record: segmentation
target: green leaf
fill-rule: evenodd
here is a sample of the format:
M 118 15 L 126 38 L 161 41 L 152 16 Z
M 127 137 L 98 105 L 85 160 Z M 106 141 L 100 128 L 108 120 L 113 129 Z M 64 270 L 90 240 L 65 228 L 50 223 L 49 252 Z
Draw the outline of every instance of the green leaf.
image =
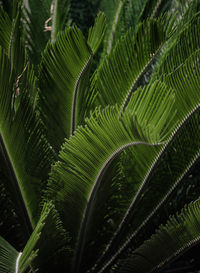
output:
M 30 238 L 24 248 L 20 259 L 19 266 L 19 273 L 23 273 L 30 265 L 36 272 L 38 267 L 42 272 L 55 272 L 56 268 L 59 269 L 63 269 L 64 261 L 60 260 L 59 257 L 64 252 L 66 256 L 69 255 L 70 252 L 66 245 L 69 238 L 66 233 L 62 226 L 59 216 L 52 202 L 47 202 L 49 203 L 44 203 L 41 214 L 40 218 Z M 49 269 L 49 263 L 51 263 L 51 267 Z
M 66 237 L 65 232 L 62 228 L 57 215 L 53 204 L 50 202 L 44 204 L 41 214 L 40 218 L 34 230 L 24 248 L 22 252 L 17 251 L 4 239 L 0 236 L 0 269 L 2 273 L 24 273 L 31 265 L 31 270 L 34 270 L 35 273 L 35 259 L 38 264 L 37 258 L 40 257 L 40 262 L 41 268 L 46 261 L 45 258 L 51 259 L 55 255 L 55 251 L 58 251 L 57 247 L 63 246 Z M 49 229 L 53 229 L 55 234 L 51 233 L 51 238 L 49 235 Z M 52 251 L 47 251 L 48 247 L 51 239 L 51 247 Z M 38 249 L 38 246 L 41 246 L 41 249 Z
M 152 158 L 148 161 L 150 164 L 134 166 L 132 171 L 135 173 L 134 182 L 136 186 L 132 201 L 122 221 L 99 261 L 101 268 L 105 269 L 111 266 L 115 260 L 123 252 L 127 250 L 133 240 L 165 203 L 169 197 L 183 180 L 185 176 L 195 164 L 199 158 L 200 151 L 199 140 L 199 111 L 200 107 L 199 88 L 199 70 L 197 70 L 200 52 L 198 50 L 181 66 L 174 73 L 169 75 L 166 80 L 170 87 L 175 88 L 176 97 L 177 113 L 178 122 L 167 142 L 162 148 L 158 148 Z M 120 246 L 117 251 L 113 247 L 117 241 Z M 104 258 L 108 260 L 105 266 L 101 266 Z M 138 159 L 138 154 L 142 151 L 138 149 L 136 156 Z M 112 259 L 108 259 L 108 253 L 112 255 Z M 142 152 L 147 154 L 148 150 Z M 123 239 L 127 236 L 126 240 Z
M 169 17 L 164 16 L 157 19 L 148 20 L 138 26 L 134 36 L 130 30 L 123 38 L 122 38 L 108 57 L 104 61 L 98 70 L 94 79 L 97 95 L 98 102 L 102 105 L 113 105 L 116 103 L 121 104 L 123 109 L 125 109 L 129 101 L 132 94 L 138 87 L 140 85 L 145 73 L 151 66 L 164 44 L 168 39 L 172 24 L 169 24 Z
M 12 197 L 15 201 L 16 206 L 20 212 L 22 218 L 27 222 L 24 228 L 28 225 L 29 233 L 31 228 L 30 226 L 34 226 L 39 212 L 39 203 L 41 200 L 41 191 L 45 185 L 44 181 L 47 177 L 47 174 L 54 159 L 54 153 L 45 139 L 43 127 L 41 122 L 34 111 L 35 83 L 35 79 L 32 66 L 28 65 L 20 75 L 16 75 L 15 72 L 11 68 L 8 58 L 2 49 L 0 49 L 0 83 L 1 81 L 0 94 L 1 98 L 0 105 L 0 116 L 1 152 L 5 161 L 5 172 L 10 173 L 9 182 L 5 187 L 9 190 Z M 12 187 L 8 185 L 11 183 Z
M 157 17 L 161 14 L 162 14 L 168 10 L 170 6 L 171 2 L 170 0 L 167 1 L 163 0 L 147 0 L 140 15 L 140 21 L 143 21 L 147 19 L 148 18 L 153 18 Z
M 104 14 L 103 13 L 99 13 L 97 16 L 97 17 L 95 20 L 94 26 L 89 29 L 88 38 L 87 43 L 88 41 L 88 44 L 92 50 L 92 51 L 94 55 L 97 51 L 104 37 L 106 26 L 106 19 Z
M 156 272 L 159 271 L 168 263 L 184 253 L 195 245 L 199 243 L 200 239 L 200 231 L 199 227 L 200 223 L 199 215 L 200 209 L 200 200 L 198 199 L 182 209 L 181 213 L 171 217 L 165 225 L 161 225 L 154 235 L 152 235 L 150 239 L 146 241 L 130 255 L 130 257 L 121 262 L 121 267 L 113 272 L 132 272 L 132 271 L 140 273 Z
M 42 119 L 47 128 L 47 135 L 52 146 L 58 151 L 65 138 L 74 133 L 76 126 L 82 122 L 84 115 L 80 115 L 87 104 L 88 88 L 88 74 L 93 55 L 102 39 L 105 26 L 105 20 L 103 14 L 99 14 L 94 26 L 91 30 L 89 36 L 89 42 L 92 48 L 89 47 L 81 31 L 76 27 L 70 28 L 59 34 L 55 42 L 51 45 L 49 44 L 44 53 L 40 69 L 39 84 L 40 88 L 39 97 L 39 104 L 41 116 Z
M 73 239 L 72 243 L 73 247 L 76 245 L 76 256 L 74 262 L 75 268 L 72 267 L 75 273 L 79 268 L 87 234 L 89 228 L 91 223 L 91 216 L 93 212 L 93 205 L 96 198 L 100 198 L 97 194 L 102 181 L 103 175 L 110 164 L 117 155 L 126 148 L 143 144 L 152 146 L 167 135 L 161 128 L 161 122 L 164 129 L 168 128 L 167 121 L 171 111 L 173 103 L 173 97 L 170 89 L 166 89 L 162 83 L 157 82 L 145 90 L 140 90 L 138 95 L 133 98 L 133 106 L 139 98 L 141 94 L 146 94 L 143 105 L 147 112 L 153 105 L 158 107 L 157 109 L 158 113 L 162 113 L 163 118 L 156 114 L 145 120 L 138 115 L 136 110 L 127 109 L 127 112 L 121 113 L 118 107 L 109 107 L 101 111 L 98 107 L 88 120 L 85 127 L 79 127 L 74 134 L 63 146 L 60 156 L 61 161 L 58 162 L 53 166 L 48 186 L 47 194 L 47 198 L 55 200 L 57 208 L 61 215 L 64 225 L 71 234 Z M 156 89 L 159 90 L 165 106 L 167 106 L 163 113 L 163 105 L 149 100 L 148 93 L 152 94 Z M 67 218 L 72 210 L 75 217 Z M 153 126 L 156 122 L 157 128 Z
M 167 75 L 172 73 L 180 66 L 184 63 L 186 59 L 190 57 L 195 51 L 199 49 L 200 38 L 199 34 L 200 34 L 199 28 L 200 22 L 200 12 L 196 14 L 187 22 L 185 24 L 181 29 L 180 33 L 177 34 L 170 44 L 170 45 L 163 56 L 157 70 L 158 77 L 163 76 L 163 79 Z

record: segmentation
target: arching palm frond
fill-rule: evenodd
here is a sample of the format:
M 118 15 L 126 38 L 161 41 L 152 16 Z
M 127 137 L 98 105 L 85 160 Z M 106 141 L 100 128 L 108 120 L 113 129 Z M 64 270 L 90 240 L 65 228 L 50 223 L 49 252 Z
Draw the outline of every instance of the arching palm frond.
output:
M 58 36 L 55 43 L 51 45 L 48 45 L 44 53 L 40 71 L 39 82 L 40 89 L 39 98 L 41 117 L 47 128 L 47 132 L 51 145 L 58 151 L 65 138 L 70 136 L 76 128 L 77 124 L 81 124 L 83 117 L 78 114 L 84 109 L 84 100 L 87 96 L 88 80 L 88 76 L 87 72 L 89 71 L 92 59 L 103 37 L 105 29 L 105 18 L 103 14 L 99 14 L 94 26 L 90 31 L 88 39 L 89 46 L 82 33 L 77 27 L 69 28 Z
M 168 130 L 168 119 L 173 102 L 173 95 L 170 90 L 158 82 L 139 94 L 151 94 L 156 90 L 160 91 L 160 97 L 164 104 L 157 103 L 159 101 L 150 101 L 148 95 L 144 96 L 143 112 L 151 111 L 151 107 L 157 108 L 157 115 L 153 115 L 144 121 L 137 113 L 137 108 L 139 112 L 140 104 L 133 110 L 129 109 L 125 113 L 121 113 L 117 107 L 107 108 L 101 112 L 98 108 L 87 122 L 85 127 L 80 127 L 75 133 L 64 145 L 60 155 L 61 161 L 57 163 L 53 168 L 48 186 L 47 195 L 48 199 L 54 199 L 57 207 L 65 226 L 73 233 L 74 242 L 72 241 L 73 247 L 76 246 L 76 253 L 74 263 L 74 272 L 78 270 L 81 262 L 86 239 L 89 236 L 88 231 L 92 227 L 90 226 L 94 204 L 101 196 L 98 190 L 101 184 L 102 178 L 106 170 L 112 161 L 121 151 L 130 146 L 136 146 L 141 144 L 152 145 L 161 139 L 162 140 Z M 72 219 L 66 218 L 66 211 L 73 209 L 75 214 Z M 134 97 L 132 103 L 140 99 L 140 95 Z M 73 194 L 74 190 L 80 197 L 74 198 Z M 155 122 L 159 127 L 150 127 Z M 162 129 L 166 128 L 164 135 Z M 163 113 L 163 105 L 166 107 Z M 161 119 L 158 113 L 163 117 Z
M 123 109 L 125 109 L 132 94 L 137 88 L 140 85 L 144 75 L 152 64 L 169 36 L 173 23 L 169 24 L 169 17 L 164 16 L 156 20 L 155 19 L 149 20 L 139 25 L 134 36 L 130 30 L 120 41 L 108 57 L 104 61 L 96 73 L 95 84 L 98 102 L 103 105 L 113 105 L 116 103 L 121 104 Z
M 120 262 L 121 265 L 116 269 L 115 267 L 114 272 L 133 272 L 137 273 L 160 272 L 166 264 L 173 260 L 176 257 L 182 255 L 186 251 L 195 245 L 198 244 L 200 239 L 199 220 L 200 203 L 199 199 L 186 206 L 185 206 L 181 213 L 174 216 L 171 216 L 166 225 L 161 225 L 154 235 L 147 241 L 134 251 L 129 258 Z
M 107 248 L 111 250 L 113 246 L 123 238 L 128 230 L 129 235 L 124 245 L 115 252 L 114 258 L 118 257 L 124 250 L 128 248 L 131 242 L 133 242 L 140 231 L 150 220 L 166 201 L 167 199 L 183 180 L 185 176 L 195 164 L 199 158 L 199 87 L 199 50 L 187 59 L 184 64 L 177 69 L 176 72 L 172 73 L 165 78 L 166 84 L 175 89 L 177 108 L 177 117 L 179 121 L 175 129 L 162 149 L 156 151 L 157 155 L 152 161 L 147 161 L 151 164 L 143 165 L 139 165 L 139 170 L 133 165 L 134 181 L 136 185 L 139 183 L 139 188 L 136 187 L 136 193 L 124 219 L 119 226 L 117 231 Z M 114 261 L 112 259 L 107 263 L 106 267 Z M 143 178 L 139 175 L 142 173 L 145 174 Z M 141 153 L 140 149 L 137 153 Z M 149 215 L 147 211 L 151 212 Z M 141 221 L 139 225 L 138 220 Z M 128 229 L 128 222 L 130 225 Z

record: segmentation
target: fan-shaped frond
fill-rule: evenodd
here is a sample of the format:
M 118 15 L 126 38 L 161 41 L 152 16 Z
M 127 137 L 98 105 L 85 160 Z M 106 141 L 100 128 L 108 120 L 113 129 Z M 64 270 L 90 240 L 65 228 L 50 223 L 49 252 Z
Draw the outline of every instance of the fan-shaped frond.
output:
M 88 41 L 87 39 L 88 44 L 91 48 L 94 55 L 96 53 L 101 43 L 104 36 L 106 25 L 106 19 L 104 13 L 99 13 L 96 18 L 94 24 L 94 26 L 89 29 L 88 36 Z
M 119 108 L 107 108 L 104 110 L 96 109 L 91 118 L 87 122 L 85 127 L 80 127 L 70 139 L 66 141 L 60 154 L 61 161 L 55 164 L 52 170 L 47 192 L 47 197 L 55 199 L 56 205 L 61 213 L 64 224 L 73 236 L 73 245 L 76 245 L 77 252 L 74 262 L 75 267 L 74 272 L 79 268 L 87 234 L 88 227 L 90 224 L 94 201 L 102 180 L 103 175 L 112 161 L 121 151 L 130 146 L 134 146 L 140 144 L 152 145 L 165 135 L 166 131 L 163 135 L 162 128 L 167 127 L 167 119 L 170 115 L 173 103 L 173 97 L 170 90 L 165 88 L 162 83 L 157 82 L 146 90 L 137 91 L 141 93 L 152 93 L 157 89 L 160 93 L 165 106 L 165 111 L 157 101 L 149 101 L 149 96 L 144 96 L 144 102 L 143 106 L 146 110 L 151 109 L 151 105 L 157 106 L 157 112 L 162 114 L 163 118 L 156 114 L 145 120 L 137 118 L 137 111 L 132 111 L 128 108 L 126 113 L 120 113 Z M 73 208 L 75 216 L 69 220 L 67 216 Z M 150 127 L 155 123 L 161 125 L 157 127 Z M 135 99 L 140 98 L 135 95 Z M 76 197 L 73 196 L 76 191 Z
M 151 164 L 141 165 L 138 169 L 133 165 L 134 179 L 135 185 L 141 185 L 136 190 L 133 200 L 123 220 L 119 226 L 113 238 L 107 247 L 106 251 L 103 255 L 105 259 L 107 251 L 112 249 L 113 245 L 117 242 L 123 241 L 125 234 L 130 233 L 122 247 L 115 251 L 114 259 L 120 255 L 131 244 L 138 233 L 149 221 L 161 207 L 176 188 L 183 180 L 188 171 L 192 168 L 199 158 L 200 149 L 199 142 L 199 94 L 199 57 L 199 51 L 191 56 L 185 63 L 176 70 L 176 73 L 170 74 L 166 80 L 175 90 L 177 101 L 177 116 L 179 121 L 174 131 L 162 149 L 156 151 L 156 157 L 148 161 Z M 103 270 L 114 261 L 112 258 L 103 269 Z M 139 175 L 142 173 L 145 174 L 143 178 Z M 139 148 L 136 154 L 141 153 Z M 142 152 L 148 154 L 148 150 Z
M 69 237 L 65 230 L 64 230 L 58 214 L 52 202 L 47 202 L 49 203 L 44 203 L 41 214 L 40 218 L 34 230 L 24 248 L 20 259 L 19 266 L 19 272 L 24 272 L 27 267 L 31 264 L 31 267 L 38 272 L 46 272 L 48 269 L 48 272 L 55 272 L 55 270 L 64 269 L 66 261 L 59 258 L 59 257 L 63 257 L 63 252 L 67 258 L 70 254 L 70 250 L 67 245 L 69 240 Z M 51 268 L 48 267 L 51 260 Z

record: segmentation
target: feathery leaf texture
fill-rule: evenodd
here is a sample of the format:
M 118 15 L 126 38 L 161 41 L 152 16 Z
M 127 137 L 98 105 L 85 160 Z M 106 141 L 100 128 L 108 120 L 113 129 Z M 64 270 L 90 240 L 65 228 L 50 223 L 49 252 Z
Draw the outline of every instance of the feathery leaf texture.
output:
M 22 85 L 20 85 L 16 88 L 17 83 L 16 74 L 11 69 L 9 61 L 3 50 L 1 48 L 0 55 L 1 64 L 0 73 L 1 86 L 0 91 L 1 98 L 0 105 L 0 121 L 1 145 L 4 151 L 5 159 L 12 175 L 12 184 L 14 188 L 16 188 L 18 193 L 21 192 L 22 197 L 20 210 L 22 209 L 28 213 L 30 219 L 31 225 L 34 226 L 39 210 L 38 204 L 41 200 L 41 181 L 46 178 L 46 171 L 48 171 L 54 158 L 53 152 L 50 148 L 44 137 L 42 124 L 34 112 L 33 100 L 30 91 L 30 96 L 26 93 L 27 87 L 31 92 L 30 85 L 34 91 L 34 78 L 30 66 L 28 69 L 23 75 Z M 33 163 L 36 168 L 34 173 L 31 173 L 29 165 L 34 160 L 38 160 Z M 27 152 L 30 144 L 34 153 L 30 154 Z M 17 107 L 17 99 L 21 100 L 20 103 Z M 13 198 L 18 198 L 17 195 L 13 193 Z
M 141 85 L 141 80 L 149 67 L 151 66 L 162 47 L 169 37 L 171 29 L 173 25 L 169 23 L 169 16 L 163 16 L 158 19 L 147 20 L 139 25 L 134 35 L 131 30 L 120 40 L 112 52 L 106 57 L 98 70 L 94 79 L 97 94 L 97 98 L 100 104 L 105 106 L 108 105 L 113 105 L 117 103 L 122 105 L 123 109 L 125 109 L 133 92 Z
M 172 193 L 183 180 L 188 171 L 195 165 L 199 157 L 199 121 L 200 99 L 198 91 L 199 89 L 199 68 L 198 70 L 199 51 L 197 51 L 185 61 L 185 64 L 181 66 L 172 74 L 166 77 L 166 83 L 175 90 L 176 96 L 177 115 L 176 116 L 178 122 L 170 137 L 161 149 L 158 148 L 154 155 L 154 159 L 151 159 L 151 165 L 141 165 L 138 171 L 134 166 L 133 169 L 135 174 L 137 174 L 135 181 L 139 186 L 131 204 L 111 242 L 108 244 L 106 252 L 110 249 L 113 243 L 116 239 L 119 240 L 119 236 L 124 239 L 124 234 L 129 234 L 128 238 L 121 248 L 116 252 L 115 260 L 126 248 L 127 249 L 138 233 L 149 221 L 161 207 Z M 131 225 L 131 228 L 126 228 L 128 221 Z M 114 260 L 110 260 L 106 266 L 110 265 Z M 154 199 L 149 199 L 148 196 L 154 196 Z M 143 177 L 139 176 L 143 173 Z M 192 138 L 192 143 L 189 142 Z M 184 149 L 182 148 L 184 144 Z
M 162 118 L 158 115 L 151 116 L 150 120 L 143 120 L 137 117 L 136 110 L 127 109 L 126 113 L 120 114 L 118 107 L 109 107 L 102 111 L 98 107 L 84 127 L 80 127 L 70 139 L 66 141 L 60 154 L 61 161 L 55 164 L 52 170 L 48 186 L 47 195 L 49 199 L 54 198 L 58 208 L 58 212 L 67 211 L 73 209 L 77 216 L 73 219 L 69 219 L 63 214 L 61 218 L 70 231 L 74 233 L 73 239 L 79 234 L 78 256 L 82 254 L 80 250 L 84 245 L 87 227 L 90 217 L 92 211 L 93 203 L 104 173 L 112 160 L 123 150 L 128 147 L 142 144 L 153 145 L 158 142 L 161 134 L 161 141 L 163 139 L 161 123 L 167 127 L 167 118 L 173 105 L 173 92 L 169 89 L 165 89 L 162 83 L 158 83 L 146 90 L 145 94 L 154 92 L 157 87 L 167 107 L 163 113 L 162 104 L 150 102 L 148 95 L 145 98 L 143 107 L 148 111 L 153 105 L 158 107 L 156 112 L 161 113 Z M 78 200 L 74 197 L 72 193 L 75 189 L 79 195 Z M 155 120 L 157 120 L 158 128 L 151 127 Z M 141 97 L 136 95 L 133 99 L 133 104 Z M 79 257 L 77 257 L 78 261 L 74 262 L 76 266 L 80 263 Z M 142 106 L 138 103 L 138 109 Z
M 39 94 L 40 102 L 40 107 L 41 117 L 47 128 L 47 135 L 52 146 L 58 151 L 65 137 L 69 137 L 74 131 L 82 117 L 78 116 L 79 109 L 84 107 L 83 103 L 88 84 L 84 77 L 90 67 L 93 56 L 101 42 L 105 30 L 105 18 L 103 14 L 99 14 L 96 20 L 94 27 L 90 30 L 88 40 L 89 46 L 81 32 L 77 27 L 70 28 L 57 36 L 55 43 L 48 45 L 44 53 L 40 71 L 39 82 L 40 90 Z M 55 104 L 57 108 L 55 109 Z
M 193 183 L 193 173 L 198 171 L 195 164 L 199 163 L 200 147 L 200 98 L 199 94 L 200 78 L 200 32 L 200 0 L 169 1 L 157 0 L 114 0 L 108 1 L 33 0 L 15 1 L 0 1 L 0 273 L 52 272 L 158 272 L 199 242 L 200 235 L 199 222 L 199 199 L 183 209 L 181 213 L 168 219 L 169 200 L 175 195 L 174 201 L 179 208 L 178 195 Z M 88 11 L 87 18 L 79 18 L 79 23 L 88 22 L 91 15 L 98 14 L 87 35 L 84 26 L 73 25 L 75 17 L 83 9 Z M 196 197 L 189 200 L 195 200 L 200 193 L 196 186 Z M 160 227 L 160 219 L 167 224 Z M 97 12 L 98 8 L 106 13 Z M 74 10 L 75 5 L 81 9 Z
M 170 217 L 169 221 L 165 225 L 161 225 L 154 235 L 150 239 L 146 241 L 138 248 L 134 251 L 128 259 L 126 259 L 118 270 L 115 270 L 115 272 L 133 272 L 137 273 L 157 272 L 163 268 L 166 264 L 168 262 L 177 256 L 183 253 L 199 242 L 200 238 L 200 221 L 199 217 L 200 207 L 200 201 L 199 199 L 186 206 L 185 206 L 181 213 Z

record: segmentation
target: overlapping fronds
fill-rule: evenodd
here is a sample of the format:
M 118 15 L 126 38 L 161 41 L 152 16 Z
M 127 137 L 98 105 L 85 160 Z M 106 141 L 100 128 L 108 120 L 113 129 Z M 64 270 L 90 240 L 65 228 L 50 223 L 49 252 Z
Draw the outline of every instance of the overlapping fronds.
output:
M 69 272 L 73 273 L 88 272 L 155 272 L 199 241 L 199 217 L 200 203 L 199 199 L 184 209 L 181 214 L 173 217 L 152 236 L 147 242 L 143 243 L 159 225 L 160 217 L 164 223 L 168 215 L 161 216 L 163 208 L 169 199 L 183 185 L 187 188 L 188 180 L 184 178 L 191 173 L 200 156 L 200 48 L 200 23 L 199 0 L 168 1 L 158 0 L 135 1 L 131 0 L 117 0 L 103 1 L 38 0 L 0 2 L 0 236 L 0 273 L 45 272 Z M 90 21 L 98 13 L 93 27 L 89 29 L 86 39 L 80 29 L 87 29 L 80 24 Z M 76 15 L 79 21 L 80 28 L 73 25 Z M 107 17 L 101 12 L 97 12 L 98 8 L 105 10 Z M 81 15 L 88 14 L 85 18 L 79 16 L 79 12 L 85 10 Z M 7 6 L 9 15 L 2 9 Z M 153 251 L 162 249 L 155 256 Z M 72 24 L 72 27 L 66 28 L 66 24 Z M 105 36 L 105 44 L 101 44 Z M 166 248 L 161 247 L 166 243 Z
M 168 49 L 163 56 L 158 68 L 158 72 L 159 76 L 163 76 L 164 77 L 168 74 L 170 74 L 174 72 L 178 67 L 182 65 L 187 58 L 192 55 L 195 51 L 199 49 L 200 38 L 200 30 L 199 32 L 200 20 L 199 13 L 198 13 L 190 19 L 176 36 L 174 41 Z
M 92 50 L 92 51 L 94 55 L 97 51 L 102 41 L 102 39 L 104 36 L 106 25 L 106 19 L 104 14 L 103 13 L 99 13 L 96 18 L 94 24 L 94 26 L 89 29 L 88 36 L 88 41 L 87 39 L 88 44 Z
M 30 66 L 20 75 L 16 75 L 14 70 L 12 72 L 8 58 L 1 48 L 0 57 L 1 61 L 0 76 L 1 85 L 0 90 L 1 101 L 0 102 L 0 114 L 1 152 L 6 163 L 3 164 L 7 167 L 4 171 L 10 173 L 10 178 L 12 186 L 6 185 L 7 190 L 11 190 L 11 195 L 16 202 L 16 206 L 20 212 L 18 213 L 24 215 L 24 219 L 28 218 L 26 214 L 28 212 L 30 222 L 34 225 L 35 221 L 38 216 L 39 203 L 41 200 L 41 191 L 44 187 L 40 183 L 46 179 L 51 164 L 54 158 L 53 152 L 48 145 L 43 134 L 43 127 L 37 116 L 34 112 L 34 102 L 35 80 L 32 69 Z M 31 151 L 27 148 L 31 145 Z M 27 89 L 30 93 L 28 94 Z
M 162 119 L 158 114 L 153 115 L 148 119 L 144 120 L 137 116 L 137 111 L 129 109 L 124 113 L 120 113 L 119 107 L 109 107 L 102 111 L 98 107 L 91 117 L 87 122 L 85 127 L 80 127 L 70 139 L 66 141 L 60 154 L 61 161 L 55 164 L 52 170 L 48 186 L 47 197 L 54 199 L 62 216 L 64 223 L 73 235 L 74 240 L 72 243 L 76 245 L 78 235 L 77 251 L 74 263 L 78 267 L 73 270 L 77 271 L 80 264 L 83 249 L 84 249 L 88 226 L 91 221 L 91 215 L 93 208 L 93 204 L 97 197 L 97 193 L 101 183 L 103 175 L 112 161 L 121 151 L 130 146 L 136 146 L 140 144 L 152 145 L 156 144 L 159 140 L 163 141 L 163 128 L 168 128 L 167 123 L 173 104 L 173 95 L 169 89 L 161 83 L 157 82 L 148 89 L 142 90 L 145 94 L 150 93 L 152 94 L 155 90 L 159 91 L 165 106 L 165 111 L 157 101 L 150 101 L 148 96 L 144 96 L 144 102 L 143 107 L 148 111 L 152 106 L 157 107 L 157 113 L 161 113 Z M 76 216 L 69 219 L 67 216 L 72 208 Z M 136 96 L 132 98 L 135 103 L 140 96 Z M 157 128 L 153 126 L 154 123 L 159 124 Z M 76 190 L 76 199 L 72 193 Z M 141 90 L 137 91 L 142 93 Z
M 0 237 L 0 269 L 2 273 L 23 273 L 31 266 L 32 269 L 37 269 L 37 255 L 40 254 L 40 262 L 41 268 L 46 262 L 46 260 L 52 259 L 55 255 L 58 247 L 61 247 L 66 243 L 66 234 L 62 227 L 59 219 L 52 202 L 44 204 L 41 215 L 34 230 L 24 248 L 21 253 L 14 249 L 4 238 Z M 51 240 L 51 252 L 47 251 Z M 40 249 L 37 247 L 42 246 Z M 36 259 L 35 263 L 32 262 Z M 61 252 L 62 248 L 60 248 Z
M 44 53 L 40 71 L 39 81 L 40 89 L 39 97 L 40 99 L 40 110 L 42 119 L 47 128 L 47 132 L 51 145 L 58 151 L 63 142 L 65 137 L 69 137 L 74 131 L 77 125 L 84 117 L 79 115 L 79 112 L 84 110 L 84 103 L 87 104 L 87 90 L 89 82 L 88 83 L 87 73 L 90 68 L 93 55 L 96 51 L 103 37 L 105 29 L 105 19 L 103 14 L 99 14 L 95 23 L 89 34 L 89 40 L 90 48 L 81 32 L 77 27 L 69 28 L 64 32 L 59 34 L 54 44 L 48 45 Z
M 136 191 L 132 202 L 116 232 L 111 242 L 107 247 L 107 251 L 112 249 L 113 244 L 117 241 L 123 240 L 125 234 L 129 234 L 128 238 L 121 248 L 114 254 L 114 259 L 128 247 L 138 233 L 149 221 L 161 207 L 172 193 L 183 180 L 185 176 L 198 160 L 200 151 L 199 134 L 199 111 L 200 107 L 199 86 L 199 50 L 186 60 L 184 65 L 180 66 L 175 72 L 169 75 L 166 79 L 167 84 L 175 89 L 177 101 L 177 117 L 179 121 L 175 129 L 167 142 L 162 149 L 156 151 L 157 154 L 152 161 L 148 160 L 149 164 L 139 165 L 139 168 L 133 166 L 134 178 L 134 183 L 139 186 Z M 113 261 L 111 258 L 104 269 Z M 127 223 L 131 223 L 131 228 L 127 228 Z M 148 154 L 148 150 L 142 152 Z M 141 173 L 145 174 L 142 179 Z M 104 253 L 104 258 L 107 256 Z
M 69 255 L 70 251 L 67 245 L 69 240 L 69 238 L 66 232 L 63 228 L 57 212 L 52 202 L 44 203 L 41 215 L 34 230 L 24 248 L 20 259 L 19 266 L 19 272 L 24 272 L 29 265 L 35 270 L 40 272 L 44 272 L 48 269 L 48 272 L 55 272 L 55 270 L 63 269 L 65 266 L 65 261 L 58 258 L 63 255 L 64 252 L 67 257 Z M 48 267 L 50 260 L 52 264 L 50 268 Z
M 150 239 L 146 241 L 130 255 L 130 257 L 124 261 L 121 261 L 121 267 L 113 271 L 116 272 L 131 272 L 140 273 L 157 272 L 161 270 L 169 261 L 182 254 L 200 241 L 200 222 L 199 218 L 200 208 L 200 203 L 199 199 L 186 206 L 185 206 L 181 213 L 171 217 L 170 218 L 166 225 L 162 225 Z
M 171 0 L 147 0 L 140 15 L 140 20 L 142 21 L 147 19 L 148 18 L 155 18 L 160 16 L 160 14 L 162 14 L 167 11 L 171 4 Z
M 161 48 L 168 38 L 173 24 L 170 24 L 169 17 L 164 16 L 157 19 L 148 20 L 139 25 L 134 36 L 130 30 L 120 41 L 111 53 L 104 61 L 96 73 L 95 83 L 96 91 L 98 94 L 98 101 L 103 105 L 113 105 L 116 103 L 121 104 L 124 109 L 127 105 L 132 94 L 137 88 L 140 85 L 146 71 L 150 68 Z
M 121 16 L 120 20 L 121 22 L 121 32 L 124 33 L 131 27 L 134 30 L 139 21 L 140 17 L 139 17 L 141 12 L 144 5 L 145 0 L 127 0 L 129 1 L 125 1 Z

